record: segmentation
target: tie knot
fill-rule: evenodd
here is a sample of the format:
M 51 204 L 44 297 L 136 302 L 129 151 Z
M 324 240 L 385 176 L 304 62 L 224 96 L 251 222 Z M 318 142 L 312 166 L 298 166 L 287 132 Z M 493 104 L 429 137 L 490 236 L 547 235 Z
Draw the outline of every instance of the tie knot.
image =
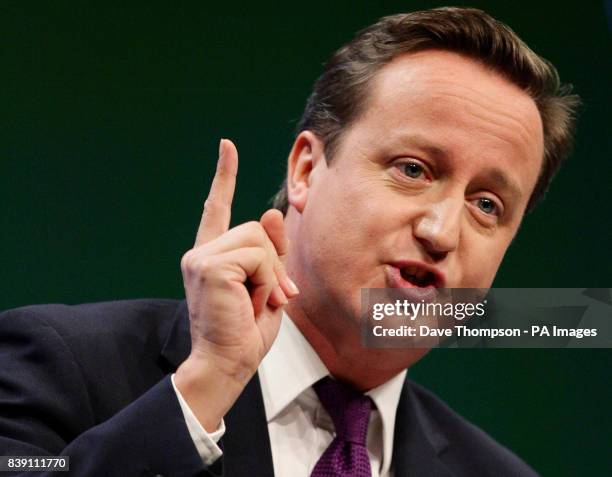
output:
M 365 446 L 370 413 L 372 406 L 372 402 L 370 398 L 345 384 L 329 377 L 326 377 L 315 383 L 313 387 L 319 398 L 322 404 L 332 419 L 336 432 L 337 437 L 342 440 Z

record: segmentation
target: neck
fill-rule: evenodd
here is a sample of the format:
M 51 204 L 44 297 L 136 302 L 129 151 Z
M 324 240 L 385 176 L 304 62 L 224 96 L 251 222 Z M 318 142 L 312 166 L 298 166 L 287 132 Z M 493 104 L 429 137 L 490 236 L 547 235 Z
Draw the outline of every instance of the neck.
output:
M 320 303 L 320 290 L 311 284 L 318 282 L 310 276 L 304 275 L 304 271 L 309 269 L 310 264 L 301 254 L 297 246 L 300 235 L 300 216 L 291 206 L 285 218 L 285 224 L 290 240 L 290 250 L 286 263 L 287 273 L 296 281 L 301 293 L 289 302 L 285 310 L 302 334 L 314 349 L 323 363 L 333 376 L 362 391 L 367 391 L 386 382 L 419 360 L 429 350 L 425 349 L 383 349 L 367 348 L 362 344 L 358 321 L 347 316 L 340 316 L 337 307 L 332 304 L 325 306 Z
M 335 334 L 329 330 L 322 331 L 308 316 L 300 304 L 299 300 L 293 299 L 286 308 L 287 313 L 300 331 L 313 348 L 330 373 L 336 378 L 363 392 L 370 390 L 386 382 L 419 360 L 429 350 L 425 349 L 383 349 L 367 348 L 362 345 L 358 328 L 351 330 L 345 328 L 341 333 Z M 318 323 L 333 323 L 334 317 L 319 317 Z

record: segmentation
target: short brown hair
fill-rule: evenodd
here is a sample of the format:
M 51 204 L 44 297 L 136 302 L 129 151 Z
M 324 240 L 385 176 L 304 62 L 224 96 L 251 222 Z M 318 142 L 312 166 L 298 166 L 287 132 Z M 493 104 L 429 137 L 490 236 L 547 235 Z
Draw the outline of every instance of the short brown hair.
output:
M 296 131 L 310 130 L 324 141 L 327 162 L 331 161 L 343 131 L 364 111 L 372 79 L 383 66 L 399 55 L 434 49 L 455 52 L 477 60 L 517 85 L 535 101 L 542 119 L 544 139 L 544 157 L 540 174 L 527 206 L 528 212 L 542 199 L 561 163 L 571 150 L 575 125 L 575 112 L 580 102 L 579 97 L 571 92 L 571 85 L 563 85 L 554 66 L 531 50 L 509 27 L 480 10 L 471 8 L 445 7 L 384 17 L 374 24 L 357 33 L 354 39 L 334 53 L 315 83 Z M 273 206 L 286 214 L 288 207 L 286 180 L 273 200 Z

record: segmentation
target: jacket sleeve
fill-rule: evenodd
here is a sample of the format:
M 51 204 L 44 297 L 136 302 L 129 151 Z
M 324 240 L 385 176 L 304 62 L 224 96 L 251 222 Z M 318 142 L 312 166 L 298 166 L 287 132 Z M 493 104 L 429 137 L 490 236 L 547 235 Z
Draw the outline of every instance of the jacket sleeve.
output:
M 35 475 L 80 476 L 216 476 L 222 472 L 221 459 L 210 467 L 204 465 L 191 439 L 169 375 L 109 419 L 100 423 L 95 422 L 90 396 L 78 363 L 67 345 L 55 328 L 34 313 L 24 314 L 17 309 L 0 314 L 0 456 L 70 456 L 70 471 L 39 473 Z M 17 471 L 6 475 L 23 475 Z M 33 475 L 27 471 L 24 476 Z

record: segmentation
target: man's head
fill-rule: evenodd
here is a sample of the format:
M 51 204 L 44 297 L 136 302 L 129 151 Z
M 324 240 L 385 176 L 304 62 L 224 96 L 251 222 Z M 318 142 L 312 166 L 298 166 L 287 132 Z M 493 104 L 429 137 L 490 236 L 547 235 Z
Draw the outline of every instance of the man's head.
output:
M 504 255 L 517 230 L 544 171 L 550 171 L 568 146 L 573 98 L 544 99 L 544 92 L 553 89 L 554 71 L 527 49 L 513 34 L 480 11 L 447 9 L 383 19 L 337 53 L 316 86 L 288 160 L 286 226 L 292 242 L 286 268 L 300 286 L 301 294 L 289 304 L 288 311 L 320 354 L 342 356 L 346 362 L 365 356 L 359 342 L 360 290 L 364 288 L 409 287 L 489 288 Z M 424 35 L 437 25 L 467 51 L 438 47 L 414 47 L 405 52 L 390 35 L 400 36 L 407 23 L 411 33 Z M 385 353 L 385 359 L 368 361 L 369 368 L 406 366 L 407 353 Z M 476 56 L 469 41 L 478 43 L 483 59 Z M 543 124 L 546 114 L 557 117 L 553 126 Z M 362 83 L 347 79 L 361 70 Z M 375 70 L 370 63 L 375 51 L 379 57 Z M 504 62 L 515 59 L 517 72 Z M 419 28 L 419 20 L 430 22 Z
M 574 112 L 579 103 L 579 97 L 569 94 L 571 87 L 560 83 L 558 74 L 553 65 L 533 52 L 509 27 L 477 9 L 445 7 L 430 10 L 389 16 L 358 33 L 352 41 L 338 50 L 328 62 L 323 73 L 318 79 L 308 100 L 297 131 L 311 130 L 324 142 L 327 161 L 331 161 L 344 131 L 368 108 L 372 82 L 382 67 L 400 55 L 427 50 L 438 49 L 455 52 L 472 58 L 501 75 L 526 92 L 535 102 L 541 115 L 544 134 L 544 156 L 539 178 L 529 200 L 527 210 L 531 210 L 541 200 L 560 165 L 571 149 L 574 127 Z M 286 213 L 288 207 L 286 181 L 274 198 L 274 207 Z

